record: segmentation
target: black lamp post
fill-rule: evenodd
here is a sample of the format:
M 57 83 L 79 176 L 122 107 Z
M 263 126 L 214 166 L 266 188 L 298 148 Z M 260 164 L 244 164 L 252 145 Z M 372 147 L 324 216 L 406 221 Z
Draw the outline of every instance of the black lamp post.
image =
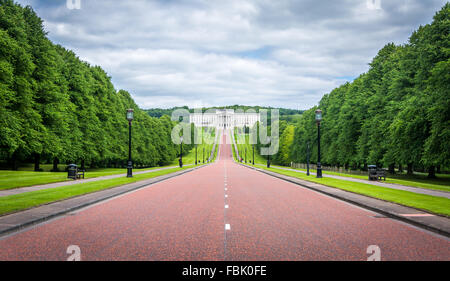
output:
M 181 140 L 180 143 L 180 154 L 179 165 L 181 169 L 183 167 L 182 156 L 183 151 L 182 148 L 183 136 L 181 136 L 180 139 Z
M 245 147 L 245 163 L 247 163 L 247 147 Z
M 197 161 L 197 146 L 198 146 L 196 143 L 195 148 L 195 164 L 196 166 L 198 162 Z
M 315 112 L 315 119 L 317 124 L 318 130 L 318 155 L 317 170 L 317 174 L 316 172 L 317 178 L 322 178 L 322 173 L 321 160 L 320 141 L 320 124 L 322 120 L 322 111 L 319 109 L 318 108 Z
M 269 150 L 268 155 L 267 168 L 270 168 L 270 152 Z M 271 139 L 270 138 L 269 136 L 267 139 L 267 143 L 270 144 Z M 269 149 L 270 149 L 270 145 L 269 144 Z
M 203 145 L 203 165 L 205 162 L 205 148 Z
M 307 146 L 307 176 L 311 175 L 310 174 L 309 168 L 310 160 L 310 145 L 308 141 Z
M 134 116 L 134 112 L 133 109 L 128 109 L 127 112 L 127 119 L 129 123 L 129 154 L 127 166 L 127 177 L 133 177 L 132 174 L 132 170 L 133 166 L 131 152 L 131 133 L 132 121 Z
M 255 158 L 254 160 L 255 156 L 254 149 L 254 144 L 252 145 L 252 149 L 253 157 L 252 164 L 255 165 L 255 160 L 254 162 Z

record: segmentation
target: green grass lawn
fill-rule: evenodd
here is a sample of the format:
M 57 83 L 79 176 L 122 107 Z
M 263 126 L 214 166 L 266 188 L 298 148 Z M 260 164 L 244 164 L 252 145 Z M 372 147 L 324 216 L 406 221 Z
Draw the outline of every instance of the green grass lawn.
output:
M 51 183 L 60 182 L 71 180 L 67 178 L 67 172 L 45 172 L 23 171 L 10 171 L 0 170 L 0 190 L 5 190 L 17 188 Z M 103 169 L 89 169 L 85 174 L 85 178 L 92 178 L 111 175 L 120 174 L 125 174 L 127 169 L 109 168 L 105 168 Z M 134 172 L 143 171 L 150 171 L 156 169 L 163 168 L 161 167 L 152 167 L 154 168 L 138 169 L 133 169 Z
M 403 174 L 401 175 L 388 175 L 385 182 L 388 183 L 398 184 L 408 186 L 421 188 L 434 190 L 438 190 L 450 192 L 450 177 L 447 175 L 439 174 L 436 179 L 428 179 L 426 174 L 416 174 L 411 176 Z M 323 174 L 334 175 L 362 179 L 367 180 L 369 176 L 343 173 L 327 171 L 323 171 Z M 315 173 L 317 170 L 310 169 L 310 171 Z M 296 170 L 306 171 L 306 169 L 298 169 Z
M 291 171 L 281 170 L 276 168 L 258 167 L 266 170 L 312 182 L 318 183 L 327 186 L 344 190 L 383 200 L 403 205 L 446 216 L 450 216 L 450 199 L 422 194 L 419 194 L 412 192 L 392 189 L 361 183 L 343 180 L 324 177 L 324 178 L 319 179 L 314 176 L 306 176 L 306 174 Z
M 339 189 L 399 204 L 446 216 L 450 216 L 450 199 L 411 192 L 387 188 L 363 183 L 355 182 L 339 179 L 328 178 L 326 177 L 319 179 L 313 176 L 306 176 L 306 174 L 292 171 L 281 170 L 279 166 L 272 165 L 270 169 L 266 167 L 267 160 L 255 152 L 255 164 L 263 164 L 256 167 L 260 168 L 281 174 Z M 387 179 L 387 182 L 419 187 L 449 191 L 450 189 L 444 184 L 437 184 L 431 180 L 425 179 L 421 178 L 400 179 L 394 178 Z M 355 175 L 330 172 L 324 172 L 324 174 L 331 174 L 356 178 L 367 179 L 366 176 Z M 246 148 L 251 150 L 251 145 L 248 144 L 248 136 L 246 144 L 237 144 L 240 155 L 244 158 L 242 152 Z M 241 134 L 236 134 L 237 139 L 242 142 L 246 136 Z M 233 156 L 237 161 L 235 153 L 233 148 Z M 444 177 L 443 182 L 449 179 Z M 249 156 L 249 161 L 252 159 Z M 313 169 L 311 172 L 315 172 Z
M 215 129 L 214 133 L 210 134 L 206 133 L 203 134 L 203 139 L 202 143 L 197 145 L 197 160 L 199 164 L 202 163 L 204 158 L 206 164 L 213 148 L 215 139 L 215 135 L 218 131 Z M 183 156 L 183 164 L 195 164 L 196 155 L 195 157 L 196 150 L 195 147 L 193 149 Z M 179 158 L 175 158 L 171 165 L 178 165 Z M 218 145 L 216 146 L 216 150 L 214 153 L 214 157 L 212 160 L 213 162 L 217 154 Z M 198 128 L 199 130 L 198 134 L 200 138 L 202 134 L 201 132 L 202 128 Z M 205 153 L 203 156 L 203 150 Z
M 156 172 L 135 175 L 131 178 L 124 177 L 93 182 L 83 183 L 63 187 L 47 189 L 8 196 L 0 197 L 0 215 L 3 215 L 15 212 L 66 199 L 115 187 L 122 185 L 131 183 L 179 171 L 187 168 L 173 168 Z
M 245 162 L 245 158 L 247 158 L 247 163 L 252 163 L 253 159 L 253 150 L 252 146 L 249 141 L 249 135 L 247 134 L 236 134 L 236 138 L 237 140 L 236 145 L 237 145 L 240 157 L 244 160 L 244 164 Z M 257 150 L 256 149 L 254 154 L 255 160 L 255 164 L 265 164 L 267 163 L 267 159 L 265 157 L 261 156 Z M 239 159 L 236 159 L 236 155 L 232 154 L 234 155 L 236 161 Z M 246 154 L 245 150 L 247 150 Z
M 427 189 L 446 191 L 450 192 L 450 175 L 442 174 L 438 174 L 436 179 L 428 179 L 426 173 L 416 173 L 411 176 L 406 174 L 388 175 L 385 182 L 396 184 Z M 240 156 L 245 160 L 245 148 L 247 148 L 247 159 L 249 163 L 252 161 L 252 145 L 249 144 L 249 135 L 241 134 L 236 134 L 237 141 L 243 143 L 241 144 L 237 143 Z M 355 178 L 367 180 L 369 178 L 365 175 L 360 175 L 347 173 L 343 173 L 327 171 L 323 171 L 324 174 Z M 267 158 L 262 156 L 255 150 L 255 164 L 267 165 Z M 306 169 L 298 169 L 296 170 L 306 171 Z M 313 169 L 310 169 L 311 172 L 317 172 Z M 271 167 L 278 167 L 272 164 Z M 234 156 L 236 161 L 237 161 L 235 154 Z M 286 169 L 290 167 L 282 167 Z
M 59 172 L 55 173 L 51 172 L 42 172 L 20 171 L 6 171 L 0 170 L 0 190 L 4 190 L 22 187 L 44 184 L 58 182 L 67 181 L 67 173 Z

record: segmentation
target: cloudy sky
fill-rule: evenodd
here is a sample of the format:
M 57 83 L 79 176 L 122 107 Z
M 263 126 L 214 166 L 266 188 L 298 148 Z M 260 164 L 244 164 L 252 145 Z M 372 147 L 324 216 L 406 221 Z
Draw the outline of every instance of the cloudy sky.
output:
M 67 4 L 78 0 L 18 0 L 22 5 L 31 5 L 44 21 L 51 40 L 76 52 L 80 58 L 94 65 L 99 65 L 109 73 L 116 88 L 129 91 L 141 108 L 168 107 L 187 105 L 192 107 L 242 104 L 307 109 L 318 103 L 322 96 L 341 84 L 352 80 L 368 69 L 368 64 L 381 47 L 390 42 L 398 44 L 406 43 L 411 33 L 421 25 L 430 23 L 434 14 L 445 4 L 446 0 L 271 0 L 252 1 L 236 0 L 163 0 L 159 1 L 141 0 L 126 1 L 120 0 L 81 0 L 81 9 Z

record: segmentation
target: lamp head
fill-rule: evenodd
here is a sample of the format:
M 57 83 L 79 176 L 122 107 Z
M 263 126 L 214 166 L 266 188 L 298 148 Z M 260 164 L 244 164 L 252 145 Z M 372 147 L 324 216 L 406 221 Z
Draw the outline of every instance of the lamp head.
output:
M 129 122 L 131 122 L 134 118 L 134 110 L 132 109 L 128 109 L 127 112 L 127 117 L 126 117 Z
M 320 123 L 322 120 L 322 111 L 319 109 L 318 108 L 315 112 L 315 119 L 317 123 Z

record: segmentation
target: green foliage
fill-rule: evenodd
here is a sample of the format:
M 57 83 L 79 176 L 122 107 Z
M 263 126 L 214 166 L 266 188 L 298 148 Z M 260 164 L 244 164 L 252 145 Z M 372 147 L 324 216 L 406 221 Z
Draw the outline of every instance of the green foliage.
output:
M 284 119 L 289 122 L 296 120 L 300 117 L 303 112 L 302 110 L 289 109 L 281 108 L 277 108 L 256 106 L 232 105 L 234 106 L 215 107 L 201 108 L 202 112 L 206 112 L 207 110 L 222 109 L 229 109 L 246 111 L 249 110 L 254 110 L 258 112 L 263 109 L 268 110 L 274 109 L 278 109 L 280 114 L 280 119 Z M 195 109 L 185 106 L 183 107 L 175 107 L 167 109 L 154 108 L 145 110 L 150 116 L 155 117 L 160 117 L 166 115 L 171 116 L 173 111 L 180 109 L 187 109 L 190 113 L 194 113 Z
M 370 64 L 370 69 L 352 82 L 343 85 L 323 97 L 318 106 L 323 112 L 323 121 L 321 126 L 322 164 L 329 165 L 362 168 L 369 164 L 376 164 L 384 166 L 403 165 L 413 166 L 423 170 L 428 169 L 433 176 L 435 166 L 450 167 L 450 99 L 449 95 L 450 75 L 450 3 L 447 3 L 435 16 L 431 24 L 420 27 L 411 37 L 408 44 L 397 46 L 391 43 L 382 48 Z M 311 159 L 313 163 L 317 158 L 317 127 L 314 121 L 315 107 L 303 113 L 295 125 L 294 138 L 290 153 L 290 161 L 306 163 L 307 144 L 311 144 Z M 279 147 L 285 147 L 282 140 Z
M 117 167 L 124 166 L 128 155 L 128 123 L 125 117 L 126 109 L 134 108 L 135 116 L 132 126 L 132 150 L 133 160 L 136 166 L 155 166 L 170 164 L 177 154 L 176 148 L 172 143 L 170 133 L 174 124 L 166 115 L 160 118 L 152 117 L 138 108 L 128 92 L 115 90 L 110 78 L 104 70 L 97 66 L 92 66 L 80 60 L 73 52 L 51 42 L 46 36 L 42 21 L 29 6 L 23 7 L 10 0 L 0 0 L 0 159 L 8 160 L 10 167 L 16 168 L 19 161 L 29 161 L 35 159 L 38 164 L 42 161 L 50 163 L 82 163 L 94 167 Z

